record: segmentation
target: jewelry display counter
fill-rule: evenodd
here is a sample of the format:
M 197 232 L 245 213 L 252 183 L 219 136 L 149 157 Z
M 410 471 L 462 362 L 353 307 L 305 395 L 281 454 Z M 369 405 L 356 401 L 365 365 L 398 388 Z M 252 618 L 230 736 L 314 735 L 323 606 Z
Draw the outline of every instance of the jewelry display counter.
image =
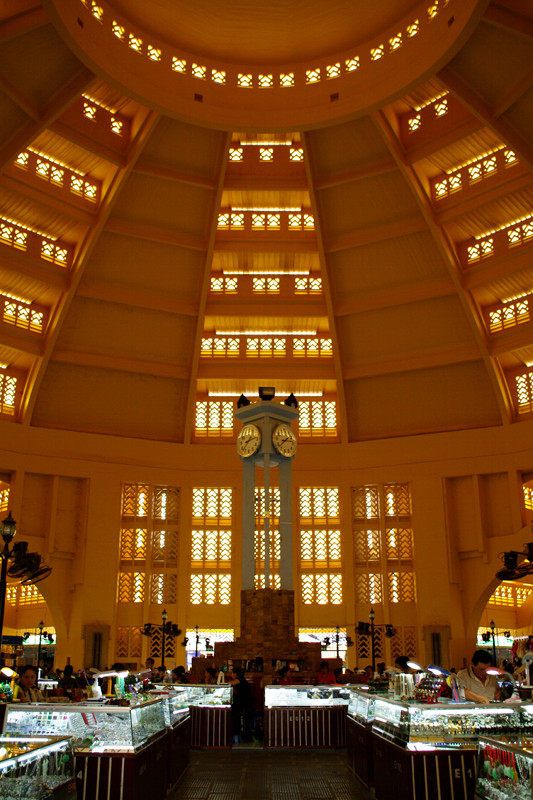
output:
M 70 739 L 57 737 L 14 737 L 0 736 L 0 797 L 4 800 L 20 800 L 24 798 L 31 800 L 45 800 L 52 797 L 56 800 L 76 800 L 76 788 L 74 776 L 74 758 Z
M 372 729 L 374 763 L 387 764 L 387 769 L 374 770 L 374 788 L 377 800 L 388 800 L 393 796 L 398 800 L 433 800 L 438 797 L 452 797 L 456 800 L 472 800 L 475 790 L 477 763 L 477 743 L 480 735 L 495 735 L 516 734 L 531 727 L 532 716 L 521 703 L 514 704 L 498 703 L 483 704 L 444 702 L 425 704 L 397 700 L 376 696 Z
M 264 746 L 280 748 L 317 747 L 340 747 L 346 745 L 346 713 L 350 694 L 346 686 L 317 686 L 296 685 L 292 686 L 265 686 L 264 735 Z
M 157 800 L 165 799 L 167 787 L 167 751 L 164 740 L 167 730 L 162 700 L 153 700 L 133 706 L 113 706 L 105 703 L 67 704 L 13 704 L 8 706 L 6 733 L 12 736 L 58 735 L 71 737 L 75 756 L 75 771 L 78 800 L 143 800 L 147 797 Z
M 350 768 L 367 788 L 373 785 L 374 774 L 372 728 L 376 695 L 364 689 L 347 686 L 349 694 L 346 723 L 346 739 L 348 762 Z
M 481 736 L 478 745 L 478 761 L 475 800 L 530 800 L 533 796 L 533 739 L 528 737 L 511 737 L 511 741 L 504 741 L 489 737 Z
M 178 691 L 190 714 L 190 746 L 201 748 L 231 748 L 231 707 L 233 691 L 233 687 L 228 684 L 213 685 L 201 684 L 174 685 L 169 684 L 155 684 L 155 690 L 159 693 L 168 692 L 171 699 Z
M 166 738 L 167 750 L 167 783 L 170 788 L 176 784 L 187 767 L 189 762 L 190 736 L 191 731 L 189 705 L 190 699 L 189 687 L 185 685 L 159 684 L 151 695 L 161 700 L 163 707 L 167 734 Z

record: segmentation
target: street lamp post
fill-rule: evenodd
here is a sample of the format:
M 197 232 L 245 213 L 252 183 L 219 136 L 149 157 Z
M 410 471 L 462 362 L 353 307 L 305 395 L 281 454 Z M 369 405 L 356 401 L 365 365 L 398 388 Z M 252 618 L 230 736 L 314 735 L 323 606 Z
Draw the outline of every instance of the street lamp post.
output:
M 340 651 L 339 647 L 340 641 L 340 627 L 336 625 L 336 658 L 339 659 L 340 657 Z
M 2 561 L 0 572 L 0 657 L 1 655 L 3 633 L 3 626 L 5 607 L 5 599 L 7 588 L 7 567 L 9 558 L 13 555 L 10 549 L 10 545 L 16 533 L 16 523 L 12 516 L 10 511 L 8 515 L 1 524 L 1 534 L 4 544 L 1 556 Z
M 165 643 L 166 625 L 168 616 L 166 610 L 167 609 L 163 609 L 162 614 L 162 653 L 161 666 L 165 669 Z
M 200 640 L 199 631 L 199 627 L 195 625 L 195 656 L 198 657 L 199 642 Z
M 375 615 L 375 611 L 371 607 L 369 614 L 370 623 L 371 629 L 370 634 L 371 632 L 371 654 L 372 666 L 373 674 L 375 671 L 375 629 L 374 625 Z
M 37 675 L 39 679 L 40 673 L 41 648 L 41 646 L 43 633 L 44 623 L 42 619 L 38 624 L 39 630 L 39 640 L 38 644 L 37 665 Z
M 495 624 L 494 620 L 491 620 L 490 625 L 492 642 L 493 658 L 494 665 L 496 668 L 497 664 L 496 648 L 495 641 Z

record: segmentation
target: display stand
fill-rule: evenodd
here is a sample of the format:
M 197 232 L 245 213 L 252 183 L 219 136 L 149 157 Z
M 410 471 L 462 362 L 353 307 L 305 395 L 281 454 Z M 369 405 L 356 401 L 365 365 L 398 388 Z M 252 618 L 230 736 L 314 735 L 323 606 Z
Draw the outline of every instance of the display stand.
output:
M 191 706 L 190 710 L 191 716 L 191 734 L 190 741 L 192 747 L 205 748 L 231 748 L 231 707 L 221 707 Z
M 374 783 L 374 765 L 373 744 L 371 723 L 361 723 L 348 716 L 346 719 L 346 739 L 348 762 L 349 767 L 363 784 L 369 789 Z
M 166 797 L 168 776 L 167 767 L 167 750 L 164 739 L 169 735 L 165 731 L 145 747 L 135 753 L 91 752 L 83 755 L 75 754 L 75 769 L 78 800 L 145 800 L 162 800 Z
M 264 746 L 278 748 L 314 748 L 343 747 L 346 743 L 345 724 L 346 708 L 341 706 L 326 708 L 265 708 L 264 727 Z
M 459 800 L 472 800 L 475 792 L 477 757 L 477 749 L 476 745 L 464 746 L 459 750 L 440 748 L 427 751 L 415 751 L 395 745 L 376 734 L 372 734 L 374 764 L 379 764 L 383 767 L 374 770 L 374 788 L 376 800 L 414 800 L 436 800 L 440 798 Z

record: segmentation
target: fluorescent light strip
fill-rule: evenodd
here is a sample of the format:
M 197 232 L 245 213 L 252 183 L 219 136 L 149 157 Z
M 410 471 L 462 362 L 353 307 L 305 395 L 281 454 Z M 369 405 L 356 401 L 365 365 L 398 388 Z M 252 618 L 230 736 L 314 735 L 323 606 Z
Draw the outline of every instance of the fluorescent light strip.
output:
M 76 169 L 34 148 L 28 146 L 27 150 L 43 158 L 52 163 L 65 168 L 74 173 L 82 177 L 85 177 L 85 173 L 83 173 Z
M 295 147 L 298 149 L 302 149 L 296 145 L 292 142 L 270 141 L 266 141 L 262 142 L 256 141 L 258 142 L 241 142 L 236 145 L 232 144 L 231 147 L 248 146 L 286 146 Z
M 465 167 L 469 166 L 493 155 L 494 155 L 503 150 L 512 150 L 504 144 L 503 146 L 487 152 L 474 158 L 458 164 L 450 170 L 446 170 L 445 175 L 453 175 L 457 171 Z
M 529 220 L 533 220 L 531 213 L 527 215 L 488 231 L 478 236 L 474 237 L 476 241 L 480 240 L 490 235 L 500 231 L 503 231 L 513 226 Z
M 230 212 L 302 212 L 303 208 L 302 206 L 294 207 L 257 207 L 230 207 Z
M 414 111 L 420 111 L 436 102 L 441 99 L 449 95 L 449 91 L 445 91 L 441 93 L 426 101 L 422 104 L 415 106 Z
M 214 391 L 208 390 L 208 397 L 240 397 L 241 393 L 236 392 L 228 392 Z M 307 392 L 301 393 L 297 392 L 296 395 L 298 399 L 302 398 L 315 397 L 323 397 L 323 392 L 319 392 Z M 253 392 L 246 392 L 245 390 L 242 394 L 252 396 Z M 284 395 L 284 392 L 279 393 Z
M 0 363 L 0 369 L 6 369 L 10 366 L 9 365 L 8 363 Z
M 266 276 L 289 275 L 309 275 L 311 270 L 294 270 L 282 271 L 274 270 L 270 271 L 256 270 L 251 270 L 247 271 L 243 270 L 227 270 L 223 269 L 222 272 L 225 275 L 251 275 Z M 212 273 L 212 277 L 216 277 L 216 273 Z
M 287 331 L 259 331 L 255 330 L 233 331 L 222 331 L 216 330 L 215 334 L 219 336 L 243 336 L 250 335 L 269 336 L 280 335 L 287 336 L 302 335 L 317 336 L 317 330 Z
M 27 305 L 31 305 L 31 301 L 16 295 L 10 293 L 5 291 L 0 290 L 0 294 L 10 299 Z
M 14 225 L 19 228 L 23 229 L 36 234 L 51 241 L 57 241 L 58 237 L 54 237 L 49 234 L 37 229 L 23 224 L 7 217 L 0 217 L 0 221 L 10 224 Z

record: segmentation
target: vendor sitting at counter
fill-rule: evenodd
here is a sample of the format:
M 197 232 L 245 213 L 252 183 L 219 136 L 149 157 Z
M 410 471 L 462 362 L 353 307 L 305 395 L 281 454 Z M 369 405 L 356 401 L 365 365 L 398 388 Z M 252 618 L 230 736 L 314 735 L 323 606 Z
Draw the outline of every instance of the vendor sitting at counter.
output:
M 36 668 L 32 665 L 25 665 L 20 669 L 18 681 L 14 688 L 13 695 L 13 702 L 19 702 L 26 703 L 43 702 L 44 698 L 37 686 L 37 673 Z
M 337 683 L 336 675 L 330 670 L 328 661 L 325 660 L 320 663 L 320 670 L 317 675 L 316 680 L 317 685 L 329 685 Z
M 493 666 L 492 658 L 489 652 L 480 648 L 474 652 L 470 666 L 460 670 L 457 674 L 457 679 L 464 689 L 465 700 L 478 703 L 486 703 L 500 698 L 500 690 L 496 677 L 491 675 L 487 675 L 487 669 Z

